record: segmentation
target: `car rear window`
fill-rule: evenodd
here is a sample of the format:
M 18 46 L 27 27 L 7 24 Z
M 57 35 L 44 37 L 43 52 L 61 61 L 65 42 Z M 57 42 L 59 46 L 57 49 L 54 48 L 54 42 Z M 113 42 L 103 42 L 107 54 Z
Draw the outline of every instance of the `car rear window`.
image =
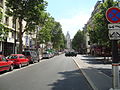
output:
M 23 56 L 19 56 L 19 58 L 26 58 Z
M 43 54 L 48 54 L 48 52 L 43 52 Z

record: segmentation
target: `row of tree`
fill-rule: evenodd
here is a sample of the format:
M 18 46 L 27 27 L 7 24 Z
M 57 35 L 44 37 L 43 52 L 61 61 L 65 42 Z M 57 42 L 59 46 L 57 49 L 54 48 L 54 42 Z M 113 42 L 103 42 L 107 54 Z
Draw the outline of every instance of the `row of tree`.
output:
M 62 31 L 62 27 L 61 27 L 60 23 L 55 21 L 54 18 L 50 17 L 52 18 L 48 18 L 47 22 L 45 24 L 41 29 L 39 32 L 38 36 L 39 40 L 38 38 L 40 44 L 41 43 L 45 43 L 47 46 L 47 42 L 52 42 L 53 46 L 53 48 L 57 50 L 64 49 L 66 46 L 66 42 L 65 37 Z
M 85 41 L 84 32 L 85 31 L 79 30 L 78 31 L 75 35 L 72 41 L 72 47 L 74 50 L 79 52 L 82 51 L 85 45 Z
M 65 47 L 65 38 L 63 33 L 62 30 L 60 23 L 55 21 L 53 17 L 51 16 L 50 15 L 50 14 L 46 12 L 46 7 L 47 9 L 48 2 L 44 0 L 6 0 L 6 5 L 7 7 L 6 14 L 13 17 L 14 18 L 14 22 L 16 22 L 16 19 L 18 19 L 19 25 L 19 29 L 18 33 L 19 39 L 19 53 L 23 52 L 22 51 L 22 46 L 23 48 L 22 42 L 22 38 L 24 33 L 30 34 L 34 34 L 32 33 L 37 32 L 37 42 L 39 42 L 39 44 L 44 42 L 45 43 L 47 44 L 47 42 L 51 42 L 53 43 L 53 47 L 56 49 L 66 48 Z M 25 29 L 23 29 L 23 23 L 22 25 L 23 19 L 26 23 Z M 6 30 L 2 29 L 0 31 L 0 35 L 2 35 L 5 31 Z M 35 28 L 40 27 L 39 30 Z
M 107 9 L 114 6 L 114 7 L 118 6 L 118 2 L 111 0 L 106 0 L 105 2 L 101 3 L 98 7 L 98 12 L 97 12 L 91 16 L 91 21 L 88 25 L 87 23 L 87 28 L 86 28 L 89 35 L 90 40 L 89 44 L 92 44 L 90 45 L 95 44 L 100 45 L 111 46 L 111 41 L 109 39 L 108 33 L 109 29 L 108 31 L 108 26 L 109 22 L 107 20 L 105 14 L 106 16 L 106 13 Z M 84 31 L 80 31 L 80 29 L 76 34 L 72 42 L 73 46 L 74 49 L 76 50 L 80 50 L 81 48 L 85 43 L 85 38 L 84 34 L 85 35 Z
M 115 7 L 119 6 L 118 5 L 118 3 L 113 1 L 114 0 L 106 0 L 106 1 L 102 3 L 97 7 L 99 7 L 99 11 L 92 16 L 92 25 L 88 25 L 87 29 L 89 34 L 91 44 L 103 45 L 107 46 L 111 46 L 111 42 L 109 38 L 108 33 L 109 29 L 108 31 L 108 25 L 109 23 L 107 19 L 106 18 L 106 12 L 108 9 L 109 8 L 114 6 Z

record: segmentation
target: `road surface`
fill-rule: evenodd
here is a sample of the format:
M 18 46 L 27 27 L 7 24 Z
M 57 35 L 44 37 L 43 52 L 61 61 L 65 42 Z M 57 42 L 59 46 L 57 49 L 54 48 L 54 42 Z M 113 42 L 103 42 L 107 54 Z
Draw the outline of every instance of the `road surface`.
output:
M 14 71 L 5 73 L 0 75 L 0 90 L 92 90 L 91 86 L 90 86 L 85 78 L 71 57 L 65 57 L 63 53 L 62 55 L 56 56 L 50 59 L 45 59 L 38 63 L 33 64 L 22 68 L 20 69 L 15 69 Z

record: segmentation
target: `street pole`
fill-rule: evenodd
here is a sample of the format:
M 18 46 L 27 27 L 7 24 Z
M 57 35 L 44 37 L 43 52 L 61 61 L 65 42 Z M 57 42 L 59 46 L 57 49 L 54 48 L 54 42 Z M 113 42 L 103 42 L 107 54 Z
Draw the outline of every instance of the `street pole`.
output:
M 113 86 L 112 84 L 113 88 L 113 90 L 118 90 L 119 88 L 119 69 L 118 56 L 118 51 L 117 40 L 112 40 L 112 73 L 113 77 L 112 82 Z
M 118 49 L 118 39 L 114 40 L 116 39 L 112 40 L 112 77 L 113 75 L 112 80 L 112 88 L 109 90 L 120 90 L 119 83 L 119 62 Z M 120 7 L 120 0 L 116 0 L 118 1 L 118 7 Z M 113 30 L 117 30 L 115 29 L 113 28 Z M 119 20 L 117 23 L 120 22 Z M 119 28 L 118 30 L 120 30 Z M 117 9 L 118 9 L 118 8 L 117 7 Z M 109 10 L 110 10 L 110 9 L 109 8 Z M 113 21 L 112 22 L 113 24 Z

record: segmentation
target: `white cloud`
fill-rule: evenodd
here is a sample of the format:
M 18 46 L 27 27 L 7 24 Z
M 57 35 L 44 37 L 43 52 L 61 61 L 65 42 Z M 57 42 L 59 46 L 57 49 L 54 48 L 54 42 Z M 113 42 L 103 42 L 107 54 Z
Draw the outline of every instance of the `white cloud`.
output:
M 75 12 L 75 15 L 73 17 L 69 18 L 63 18 L 59 20 L 56 21 L 59 21 L 61 23 L 63 31 L 63 32 L 66 36 L 67 30 L 70 34 L 70 37 L 73 38 L 75 34 L 76 34 L 79 29 L 82 30 L 82 29 L 89 19 L 91 15 L 91 13 L 86 12 L 88 13 L 83 12 L 80 12 L 76 14 Z

